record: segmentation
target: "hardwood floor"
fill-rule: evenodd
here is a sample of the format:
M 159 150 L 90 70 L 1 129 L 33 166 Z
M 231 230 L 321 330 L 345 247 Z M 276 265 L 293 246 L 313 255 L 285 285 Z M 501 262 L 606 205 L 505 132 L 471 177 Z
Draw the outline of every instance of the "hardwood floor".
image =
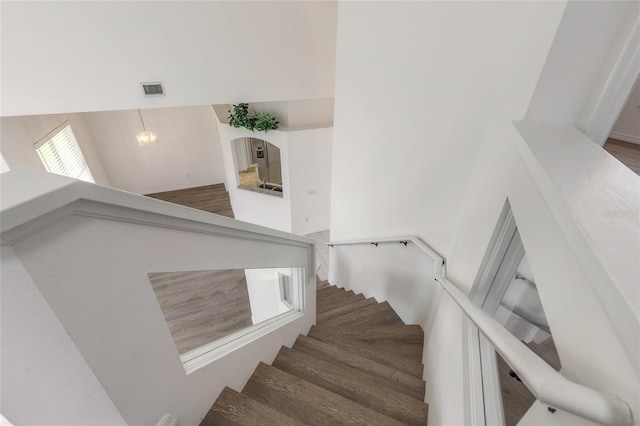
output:
M 515 426 L 529 409 L 536 399 L 534 395 L 528 390 L 524 384 L 515 377 L 510 374 L 511 369 L 497 353 L 497 357 L 498 368 L 505 419 L 505 426 Z M 550 338 L 539 344 L 531 342 L 526 345 L 558 372 L 561 367 L 559 357 L 552 338 Z
M 234 332 L 252 325 L 251 309 L 244 270 L 234 270 L 202 271 L 151 273 L 148 276 L 161 308 L 179 354 L 182 354 Z
M 243 270 L 173 272 L 148 274 L 151 283 L 166 320 L 179 353 L 183 354 L 231 333 L 252 325 L 250 305 L 245 277 Z M 178 190 L 149 194 L 145 196 L 225 216 L 234 218 L 228 192 L 224 189 L 224 183 Z
M 603 147 L 608 152 L 617 159 L 637 174 L 640 175 L 640 145 L 621 141 L 615 139 L 609 138 Z
M 311 328 L 308 336 L 299 336 L 292 348 L 282 347 L 272 365 L 260 363 L 241 392 L 225 388 L 202 422 L 200 426 L 227 425 L 336 425 L 357 424 L 380 425 L 425 425 L 429 407 L 424 403 L 425 383 L 422 379 L 422 364 L 423 332 L 419 326 L 405 325 L 388 305 L 323 283 L 317 288 L 317 324 Z
M 535 396 L 528 390 L 522 382 L 518 381 L 515 377 L 511 377 L 509 373 L 511 370 L 504 360 L 497 354 L 498 371 L 501 387 L 502 400 L 506 426 L 516 426 L 517 424 L 536 400 Z
M 295 424 L 322 425 L 355 424 L 413 425 L 426 424 L 428 406 L 424 404 L 425 386 L 422 376 L 423 330 L 418 326 L 404 324 L 389 305 L 324 283 L 317 285 L 317 325 L 312 326 L 307 336 L 299 335 L 292 348 L 282 347 L 271 366 L 261 362 L 241 392 L 226 387 L 203 420 L 200 426 Z M 521 381 L 512 375 L 509 367 L 498 355 L 497 360 L 506 426 L 516 425 L 534 402 L 535 398 Z M 558 371 L 561 367 L 554 341 L 550 338 L 539 344 L 529 343 L 529 347 Z
M 234 217 L 228 193 L 225 189 L 223 184 L 216 184 L 179 190 L 147 194 L 146 196 L 205 211 L 233 218 Z

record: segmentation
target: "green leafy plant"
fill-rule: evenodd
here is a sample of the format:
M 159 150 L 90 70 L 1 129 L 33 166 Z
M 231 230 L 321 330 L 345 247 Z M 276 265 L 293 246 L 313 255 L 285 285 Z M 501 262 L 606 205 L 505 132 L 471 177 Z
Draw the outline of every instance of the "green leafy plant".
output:
M 268 113 L 263 113 L 251 111 L 250 112 L 248 103 L 241 103 L 233 106 L 233 112 L 229 111 L 229 125 L 230 125 L 236 128 L 243 127 L 251 131 L 264 131 L 273 130 L 278 128 L 279 122 L 274 116 Z
M 255 128 L 259 131 L 266 131 L 278 128 L 279 123 L 273 115 L 266 113 L 256 113 L 255 118 Z
M 229 111 L 230 114 L 228 118 L 230 125 L 236 128 L 243 127 L 247 127 L 248 124 L 250 124 L 249 115 L 249 109 L 247 103 L 242 103 L 233 106 L 233 113 Z M 254 130 L 251 127 L 250 130 Z

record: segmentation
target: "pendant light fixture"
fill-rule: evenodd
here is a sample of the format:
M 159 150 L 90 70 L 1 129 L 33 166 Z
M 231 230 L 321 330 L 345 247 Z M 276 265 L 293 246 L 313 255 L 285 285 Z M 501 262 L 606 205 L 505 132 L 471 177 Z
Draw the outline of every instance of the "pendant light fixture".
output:
M 139 145 L 142 146 L 152 144 L 157 144 L 157 133 L 152 131 L 147 131 L 142 117 L 140 109 L 138 109 L 138 113 L 143 127 L 143 132 L 138 133 L 136 136 Z

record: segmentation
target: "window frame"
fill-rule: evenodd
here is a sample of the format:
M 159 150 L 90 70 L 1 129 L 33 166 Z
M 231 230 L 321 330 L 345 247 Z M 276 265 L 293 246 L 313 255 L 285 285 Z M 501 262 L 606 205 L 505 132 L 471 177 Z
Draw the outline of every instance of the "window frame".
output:
M 92 183 L 95 183 L 95 179 L 88 164 L 76 137 L 72 127 L 68 120 L 66 120 L 33 144 L 34 149 L 46 171 L 55 174 Z M 67 162 L 70 160 L 74 163 L 74 167 L 78 167 L 82 168 L 82 172 L 77 175 L 71 174 L 60 151 L 56 148 L 54 139 L 64 132 L 69 134 L 62 136 L 71 143 L 66 147 L 71 149 L 72 154 L 75 158 L 70 159 L 66 158 Z M 53 170 L 53 165 L 48 163 L 44 154 L 40 150 L 48 144 L 51 144 L 51 149 L 53 153 L 57 158 L 58 163 L 64 170 L 64 174 Z

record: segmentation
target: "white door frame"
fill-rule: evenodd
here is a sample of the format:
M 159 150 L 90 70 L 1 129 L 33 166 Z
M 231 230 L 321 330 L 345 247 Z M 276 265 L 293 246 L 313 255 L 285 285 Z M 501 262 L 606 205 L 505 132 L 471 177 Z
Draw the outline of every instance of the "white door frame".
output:
M 505 424 L 495 350 L 481 334 L 475 325 L 467 318 L 463 324 L 465 363 L 465 424 L 476 426 L 501 426 Z M 511 280 L 500 268 L 503 261 L 509 265 L 506 269 L 515 271 L 525 251 L 517 231 L 515 219 L 512 213 L 510 203 L 506 200 L 469 296 L 474 303 L 488 310 L 489 315 L 494 314 Z M 494 282 L 500 287 L 490 291 Z

